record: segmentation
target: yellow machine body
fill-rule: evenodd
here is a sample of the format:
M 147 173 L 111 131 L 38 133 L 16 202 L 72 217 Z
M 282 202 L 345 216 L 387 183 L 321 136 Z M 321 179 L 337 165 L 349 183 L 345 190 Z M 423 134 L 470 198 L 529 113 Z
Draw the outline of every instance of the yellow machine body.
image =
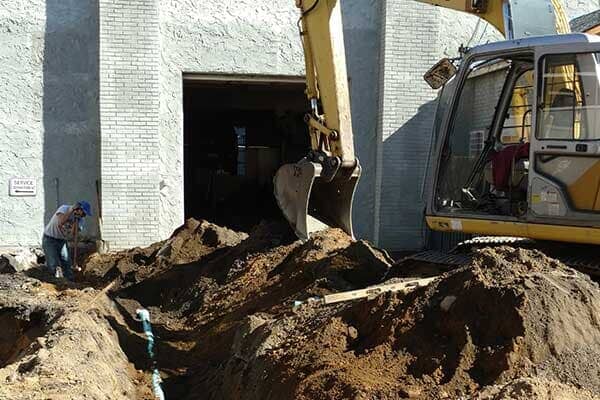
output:
M 452 85 L 450 107 L 445 113 L 435 149 L 432 190 L 427 202 L 427 224 L 432 230 L 487 235 L 516 236 L 581 243 L 600 244 L 600 200 L 600 133 L 600 83 L 598 79 L 600 43 L 585 35 L 560 35 L 569 33 L 568 20 L 558 0 L 416 0 L 421 2 L 470 13 L 490 23 L 511 40 L 482 46 L 466 53 Z M 352 201 L 361 170 L 354 149 L 344 45 L 340 0 L 295 0 L 300 12 L 299 25 L 306 63 L 306 94 L 312 110 L 305 118 L 312 149 L 309 155 L 295 164 L 284 165 L 275 176 L 275 195 L 280 207 L 300 238 L 307 239 L 311 232 L 330 226 L 341 228 L 352 236 Z M 488 123 L 473 132 L 456 132 L 457 119 L 476 120 L 478 116 L 465 117 L 477 107 L 460 106 L 466 87 L 476 85 L 478 80 L 497 79 L 497 86 L 503 88 L 494 99 L 488 88 L 481 93 L 469 92 L 471 98 L 493 102 Z M 509 171 L 508 185 L 498 182 L 498 164 Z M 476 132 L 484 141 L 484 148 L 480 149 L 468 143 Z M 504 157 L 504 163 L 489 161 L 503 158 L 496 153 L 516 150 L 512 159 Z M 566 106 L 572 114 L 569 130 L 565 124 Z M 461 146 L 465 148 L 465 154 L 455 154 Z M 465 182 L 456 182 L 466 171 Z M 598 128 L 598 140 L 590 131 Z M 528 37 L 540 33 L 554 36 Z M 569 131 L 570 139 L 559 136 Z M 449 158 L 454 157 L 453 165 L 447 165 Z

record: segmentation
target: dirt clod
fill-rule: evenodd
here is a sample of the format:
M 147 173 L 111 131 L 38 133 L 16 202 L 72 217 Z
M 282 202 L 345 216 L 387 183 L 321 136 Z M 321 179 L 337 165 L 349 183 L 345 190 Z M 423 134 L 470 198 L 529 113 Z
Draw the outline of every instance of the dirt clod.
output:
M 92 282 L 105 283 L 117 279 L 121 282 L 119 286 L 128 286 L 178 265 L 194 262 L 218 249 L 234 246 L 247 238 L 247 234 L 230 230 L 207 222 L 189 219 L 182 226 L 175 231 L 168 240 L 156 243 L 144 248 L 137 248 L 114 253 L 101 254 L 95 253 L 85 261 L 84 280 Z

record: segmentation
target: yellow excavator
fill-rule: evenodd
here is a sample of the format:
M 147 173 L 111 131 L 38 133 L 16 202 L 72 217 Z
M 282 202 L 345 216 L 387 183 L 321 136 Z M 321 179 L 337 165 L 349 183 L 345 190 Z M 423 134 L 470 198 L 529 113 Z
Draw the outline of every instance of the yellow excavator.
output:
M 441 88 L 435 126 L 426 221 L 432 230 L 499 236 L 514 236 L 540 240 L 600 245 L 600 37 L 583 34 L 571 34 L 566 16 L 558 0 L 416 0 L 477 15 L 504 33 L 507 40 L 466 49 L 458 60 L 443 59 L 423 75 L 432 88 Z M 306 61 L 307 96 L 312 110 L 306 117 L 312 149 L 309 155 L 297 163 L 282 166 L 274 178 L 275 196 L 282 211 L 300 238 L 307 239 L 311 233 L 326 226 L 339 227 L 352 236 L 352 199 L 362 170 L 354 150 L 340 0 L 295 0 L 301 12 L 299 25 Z

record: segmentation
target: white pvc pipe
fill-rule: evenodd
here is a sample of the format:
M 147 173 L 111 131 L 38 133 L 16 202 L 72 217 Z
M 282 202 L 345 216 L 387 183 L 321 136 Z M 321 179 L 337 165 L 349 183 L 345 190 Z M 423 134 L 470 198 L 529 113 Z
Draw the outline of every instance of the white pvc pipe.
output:
M 160 374 L 156 366 L 155 356 L 154 351 L 154 336 L 152 332 L 150 320 L 150 314 L 148 310 L 144 309 L 137 309 L 136 313 L 141 322 L 148 341 L 147 350 L 150 358 L 152 362 L 152 384 L 155 397 L 158 400 L 165 400 L 165 396 L 163 391 L 160 385 L 162 381 Z

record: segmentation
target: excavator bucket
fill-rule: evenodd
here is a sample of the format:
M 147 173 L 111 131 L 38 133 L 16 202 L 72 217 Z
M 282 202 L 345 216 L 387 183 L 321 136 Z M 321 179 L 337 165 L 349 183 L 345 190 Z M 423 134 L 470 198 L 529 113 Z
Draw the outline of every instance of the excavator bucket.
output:
M 322 165 L 303 159 L 295 164 L 285 164 L 277 172 L 274 178 L 274 186 L 275 196 L 280 208 L 300 239 L 308 240 L 311 233 L 331 227 L 340 228 L 353 237 L 352 218 L 352 206 L 355 189 L 362 171 L 359 165 L 347 171 L 341 170 L 332 180 L 326 180 L 322 176 Z

